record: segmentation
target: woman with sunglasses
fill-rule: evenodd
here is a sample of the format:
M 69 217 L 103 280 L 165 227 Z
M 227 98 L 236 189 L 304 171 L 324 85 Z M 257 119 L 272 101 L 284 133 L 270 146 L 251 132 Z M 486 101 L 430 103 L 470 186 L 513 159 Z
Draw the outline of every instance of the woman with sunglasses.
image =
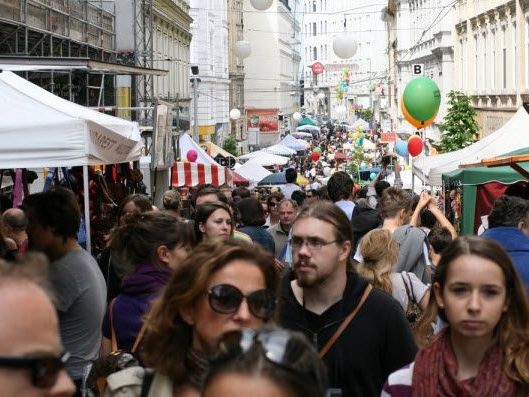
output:
M 154 304 L 148 316 L 142 355 L 145 364 L 155 369 L 148 397 L 163 397 L 198 396 L 203 378 L 208 368 L 207 356 L 214 351 L 219 339 L 224 333 L 245 328 L 258 328 L 275 317 L 279 280 L 273 257 L 258 247 L 235 239 L 213 239 L 202 242 L 176 270 L 160 297 Z M 139 396 L 144 382 L 149 383 L 149 376 L 145 376 L 146 370 L 136 367 L 111 375 L 108 379 L 107 396 Z
M 147 212 L 149 213 L 130 215 L 126 216 L 120 225 L 114 229 L 109 242 L 109 246 L 121 263 L 126 264 L 134 270 L 123 278 L 119 295 L 110 304 L 103 322 L 103 338 L 101 352 L 103 356 L 111 352 L 112 348 L 111 338 L 114 331 L 117 348 L 130 351 L 142 326 L 144 316 L 153 300 L 157 297 L 161 289 L 165 286 L 174 270 L 184 261 L 195 244 L 195 237 L 191 226 L 186 222 L 177 220 L 175 216 L 166 212 Z
M 228 205 L 219 201 L 202 203 L 198 206 L 195 214 L 194 227 L 197 241 L 201 241 L 216 238 L 229 238 L 233 233 L 233 218 Z
M 245 329 L 229 332 L 223 336 L 218 345 L 216 354 L 210 359 L 210 369 L 203 386 L 202 397 L 208 397 L 227 396 L 234 397 L 250 396 L 255 397 L 324 397 L 326 389 L 326 372 L 325 367 L 313 347 L 306 339 L 303 334 L 272 327 L 265 327 L 257 331 Z
M 458 238 L 444 250 L 433 278 L 434 299 L 430 299 L 426 314 L 420 324 L 430 330 L 432 321 L 437 315 L 449 325 L 428 345 L 420 350 L 412 364 L 390 375 L 381 396 L 420 396 L 424 397 L 445 396 L 521 397 L 529 395 L 529 304 L 525 289 L 507 253 L 496 243 L 489 239 L 472 236 Z

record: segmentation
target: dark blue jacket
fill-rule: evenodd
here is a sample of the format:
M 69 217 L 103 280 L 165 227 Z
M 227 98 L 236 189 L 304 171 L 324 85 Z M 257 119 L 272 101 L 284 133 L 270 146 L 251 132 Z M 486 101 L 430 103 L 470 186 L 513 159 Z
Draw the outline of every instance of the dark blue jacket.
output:
M 502 226 L 488 229 L 482 236 L 496 241 L 508 252 L 511 257 L 520 276 L 526 287 L 527 291 L 529 291 L 529 238 L 519 229 L 515 227 L 506 227 Z
M 242 232 L 247 234 L 251 237 L 253 242 L 258 244 L 273 255 L 275 256 L 275 243 L 273 238 L 271 234 L 262 226 L 241 226 L 236 229 Z

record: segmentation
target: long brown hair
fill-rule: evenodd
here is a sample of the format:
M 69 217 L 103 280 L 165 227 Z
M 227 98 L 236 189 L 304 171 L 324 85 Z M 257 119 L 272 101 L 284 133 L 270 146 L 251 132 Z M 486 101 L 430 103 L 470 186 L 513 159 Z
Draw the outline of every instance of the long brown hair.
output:
M 147 319 L 146 333 L 142 357 L 145 363 L 159 372 L 170 377 L 175 384 L 184 383 L 187 377 L 187 371 L 185 363 L 186 356 L 192 342 L 193 327 L 185 322 L 179 314 L 182 309 L 192 307 L 205 292 L 207 288 L 209 280 L 213 274 L 234 260 L 247 260 L 256 265 L 262 273 L 265 280 L 266 288 L 272 290 L 278 297 L 279 291 L 279 275 L 274 263 L 274 258 L 258 246 L 235 239 L 211 239 L 200 243 L 176 270 L 160 296 L 154 303 Z
M 357 269 L 359 274 L 373 283 L 374 286 L 390 294 L 392 293 L 392 284 L 390 276 L 392 267 L 398 260 L 399 250 L 398 244 L 392 235 L 390 231 L 383 229 L 375 229 L 366 234 L 362 239 L 360 245 L 360 252 L 363 258 L 362 262 Z
M 432 283 L 438 283 L 440 290 L 444 290 L 449 267 L 458 257 L 465 255 L 473 255 L 492 261 L 500 267 L 504 275 L 506 288 L 506 300 L 508 308 L 501 318 L 495 329 L 495 334 L 503 354 L 503 364 L 506 375 L 515 382 L 518 395 L 526 396 L 529 391 L 529 304 L 525 288 L 509 256 L 500 245 L 490 239 L 473 236 L 465 236 L 454 240 L 444 251 L 433 278 Z M 446 323 L 447 319 L 443 310 L 438 307 L 435 298 L 431 296 L 425 315 L 421 320 L 418 329 L 420 342 L 424 343 L 427 339 L 427 335 L 431 332 L 431 325 L 437 315 Z

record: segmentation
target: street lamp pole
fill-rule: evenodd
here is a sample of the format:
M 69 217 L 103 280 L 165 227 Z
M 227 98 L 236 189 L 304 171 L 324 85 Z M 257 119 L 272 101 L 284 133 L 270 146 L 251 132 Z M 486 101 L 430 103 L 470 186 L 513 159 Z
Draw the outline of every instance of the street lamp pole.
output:
M 191 66 L 191 69 L 193 77 L 190 79 L 192 84 L 193 94 L 193 101 L 194 117 L 193 136 L 193 140 L 199 144 L 199 136 L 198 113 L 198 86 L 201 80 L 198 76 L 199 70 L 198 66 L 194 65 L 195 66 Z

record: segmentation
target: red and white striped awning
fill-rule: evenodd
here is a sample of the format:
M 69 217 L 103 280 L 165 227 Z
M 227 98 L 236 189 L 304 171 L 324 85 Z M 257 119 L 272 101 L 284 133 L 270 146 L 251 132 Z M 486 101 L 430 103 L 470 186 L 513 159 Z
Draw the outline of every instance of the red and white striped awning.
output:
M 232 186 L 232 176 L 230 170 L 225 167 L 218 165 L 214 165 L 186 162 L 177 162 L 173 164 L 171 171 L 171 184 L 173 187 L 186 186 L 190 187 L 202 184 L 213 184 L 215 187 L 226 183 Z

